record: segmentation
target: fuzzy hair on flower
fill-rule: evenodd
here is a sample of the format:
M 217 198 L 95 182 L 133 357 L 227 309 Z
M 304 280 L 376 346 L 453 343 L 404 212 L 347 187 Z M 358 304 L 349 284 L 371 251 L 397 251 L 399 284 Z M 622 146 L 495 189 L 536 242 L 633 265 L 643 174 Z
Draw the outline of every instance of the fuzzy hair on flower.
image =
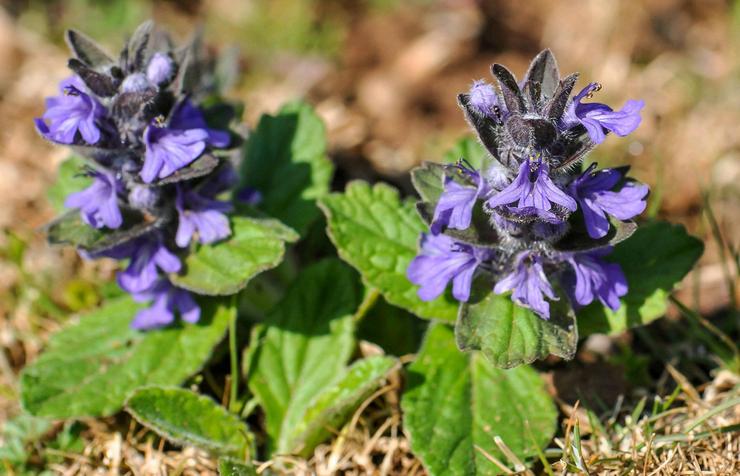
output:
M 458 95 L 459 105 L 487 154 L 477 167 L 470 167 L 463 157 L 457 164 L 425 164 L 411 172 L 418 192 L 424 199 L 416 206 L 429 226 L 429 234 L 424 234 L 418 256 L 410 263 L 406 276 L 419 287 L 418 294 L 423 301 L 438 298 L 452 282 L 452 296 L 462 303 L 470 299 L 474 281 L 483 283 L 491 293 L 509 295 L 512 301 L 546 320 L 554 318 L 551 303 L 566 300 L 574 310 L 597 300 L 614 311 L 620 306 L 620 298 L 626 294 L 629 286 L 619 265 L 609 262 L 609 254 L 616 243 L 629 237 L 637 227 L 631 220 L 644 211 L 649 187 L 626 177 L 627 168 L 598 169 L 595 163 L 582 170 L 584 157 L 611 134 L 624 137 L 639 127 L 644 101 L 628 100 L 619 111 L 599 102 L 587 102 L 601 87 L 593 82 L 574 95 L 578 73 L 561 78 L 554 56 L 546 49 L 533 60 L 523 80 L 519 82 L 508 69 L 497 63 L 490 68 L 496 85 L 476 79 L 468 92 Z
M 117 277 L 120 287 L 139 301 L 152 304 L 139 312 L 132 323 L 133 328 L 144 330 L 171 324 L 178 316 L 186 322 L 196 322 L 200 315 L 198 303 L 190 291 L 176 287 L 168 277 L 183 270 L 183 261 L 193 242 L 212 244 L 231 235 L 228 215 L 232 204 L 219 198 L 236 184 L 235 175 L 228 148 L 239 146 L 240 136 L 210 124 L 210 110 L 201 105 L 206 101 L 223 115 L 233 114 L 233 108 L 219 97 L 213 68 L 214 62 L 196 37 L 185 47 L 175 48 L 167 35 L 147 21 L 136 30 L 115 59 L 84 34 L 70 29 L 65 37 L 73 55 L 68 64 L 74 75 L 61 81 L 58 95 L 47 99 L 45 112 L 35 121 L 38 132 L 48 141 L 68 146 L 87 162 L 82 174 L 93 178 L 89 188 L 69 194 L 64 204 L 71 210 L 48 226 L 50 242 L 75 244 L 85 258 L 109 257 L 128 261 Z M 230 119 L 222 116 L 219 125 Z

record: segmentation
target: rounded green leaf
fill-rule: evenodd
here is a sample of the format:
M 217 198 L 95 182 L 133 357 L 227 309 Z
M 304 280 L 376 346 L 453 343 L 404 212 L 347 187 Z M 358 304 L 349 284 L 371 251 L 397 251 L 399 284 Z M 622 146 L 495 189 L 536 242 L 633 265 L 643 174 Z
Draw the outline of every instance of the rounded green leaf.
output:
M 411 179 L 415 189 L 420 196 L 422 201 L 434 206 L 438 200 L 444 189 L 445 165 L 433 162 L 425 162 L 419 166 L 411 170 Z
M 301 102 L 286 104 L 275 116 L 263 115 L 255 131 L 250 135 L 242 168 L 243 184 L 258 190 L 263 195 L 259 208 L 304 234 L 308 227 L 320 214 L 314 201 L 328 193 L 334 167 L 326 154 L 326 137 L 324 124 L 309 105 Z
M 419 299 L 416 293 L 418 288 L 405 277 L 408 265 L 418 252 L 418 242 L 421 233 L 427 230 L 411 201 L 401 201 L 397 190 L 380 182 L 372 186 L 364 182 L 356 181 L 348 184 L 345 192 L 332 194 L 320 200 L 320 205 L 327 217 L 328 233 L 338 252 L 339 256 L 360 271 L 364 282 L 367 286 L 377 288 L 389 303 L 403 308 L 423 318 L 453 321 L 459 304 L 447 294 L 427 303 Z
M 190 444 L 218 454 L 245 458 L 253 438 L 245 424 L 237 417 L 209 398 L 181 388 L 156 386 L 148 386 L 136 390 L 126 402 L 126 409 L 138 422 L 171 441 L 181 445 Z
M 486 453 L 504 461 L 508 461 L 493 440 L 499 436 L 508 448 L 523 461 L 530 459 L 549 442 L 556 430 L 557 411 L 537 372 L 526 366 L 505 370 L 496 368 L 478 352 L 463 354 L 456 347 L 452 330 L 444 324 L 436 324 L 430 327 L 423 346 L 414 363 L 409 366 L 406 388 L 401 403 L 404 414 L 404 427 L 410 438 L 412 451 L 419 456 L 431 476 L 454 475 L 482 475 L 497 474 L 502 471 L 486 457 Z
M 639 227 L 631 237 L 615 246 L 613 253 L 608 256 L 608 260 L 620 264 L 627 280 L 629 288 L 627 295 L 621 299 L 621 306 L 617 311 L 613 311 L 596 302 L 577 312 L 579 332 L 584 336 L 596 333 L 614 334 L 636 326 L 646 324 L 664 315 L 667 309 L 667 297 L 693 267 L 702 254 L 704 247 L 700 240 L 688 234 L 683 226 L 664 222 L 653 222 Z
M 57 212 L 61 212 L 65 210 L 64 203 L 68 195 L 88 187 L 92 182 L 91 178 L 83 174 L 83 168 L 86 164 L 85 160 L 77 156 L 73 155 L 64 160 L 59 166 L 55 182 L 50 186 L 47 192 L 47 196 L 52 206 Z
M 298 237 L 294 231 L 276 220 L 268 219 L 256 219 L 244 217 L 231 217 L 231 238 L 212 245 L 198 245 L 185 259 L 185 270 L 179 274 L 171 275 L 170 280 L 178 286 L 201 294 L 212 295 L 226 295 L 233 294 L 245 287 L 251 278 L 262 272 L 275 267 L 282 261 L 285 249 L 285 242 L 295 241 Z
M 256 468 L 251 464 L 238 461 L 227 457 L 219 458 L 218 467 L 219 476 L 257 476 Z
M 72 245 L 92 253 L 96 253 L 113 247 L 131 240 L 136 237 L 150 232 L 160 224 L 162 218 L 150 221 L 146 220 L 139 212 L 132 210 L 123 210 L 124 223 L 119 229 L 113 230 L 93 228 L 83 221 L 78 210 L 70 210 L 46 225 L 45 229 L 49 243 L 55 245 L 63 244 Z
M 445 153 L 443 160 L 446 163 L 455 163 L 461 159 L 470 164 L 473 168 L 478 169 L 484 168 L 485 164 L 489 161 L 494 160 L 483 146 L 474 138 L 469 136 L 460 139 L 454 144 L 452 148 Z
M 378 389 L 397 362 L 397 359 L 383 356 L 374 356 L 355 362 L 346 372 L 341 379 L 318 395 L 308 408 L 300 422 L 293 428 L 287 440 L 287 447 L 291 448 L 290 452 L 306 456 L 310 455 L 316 446 L 337 433 L 362 403 L 374 392 Z
M 223 338 L 232 309 L 214 300 L 203 302 L 200 322 L 196 324 L 179 323 L 163 329 L 144 332 L 131 329 L 130 324 L 136 311 L 142 307 L 127 296 L 115 299 L 52 336 L 45 351 L 39 358 L 24 369 L 21 375 L 21 404 L 31 414 L 56 418 L 78 418 L 110 415 L 120 410 L 129 394 L 138 387 L 149 384 L 177 385 L 199 370 L 208 359 L 214 346 Z
M 551 304 L 551 317 L 547 321 L 529 310 L 515 304 L 508 295 L 497 295 L 490 292 L 487 297 L 479 302 L 461 304 L 458 320 L 455 327 L 456 340 L 460 349 L 465 351 L 480 350 L 496 366 L 502 368 L 510 368 L 544 358 L 551 354 L 571 360 L 575 354 L 578 340 L 578 330 L 573 312 L 565 298 Z
M 342 375 L 355 346 L 353 316 L 361 300 L 361 291 L 356 274 L 353 270 L 337 259 L 327 259 L 304 269 L 282 299 L 266 318 L 263 324 L 255 327 L 250 348 L 246 357 L 248 385 L 265 412 L 267 431 L 272 452 L 287 453 L 293 451 L 293 433 L 314 400 L 322 391 L 336 382 Z

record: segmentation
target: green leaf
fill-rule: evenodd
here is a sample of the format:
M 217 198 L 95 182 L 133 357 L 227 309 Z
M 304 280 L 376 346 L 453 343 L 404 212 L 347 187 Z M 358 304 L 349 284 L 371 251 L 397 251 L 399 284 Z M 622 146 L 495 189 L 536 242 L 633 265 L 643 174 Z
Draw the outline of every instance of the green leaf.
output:
M 688 234 L 683 226 L 661 222 L 656 222 L 640 226 L 633 236 L 615 246 L 613 253 L 608 256 L 608 260 L 620 264 L 623 270 L 630 290 L 621 300 L 621 306 L 617 311 L 613 311 L 596 302 L 577 312 L 580 334 L 586 336 L 595 333 L 615 334 L 630 328 L 648 323 L 664 315 L 667 309 L 667 297 L 693 267 L 702 254 L 704 247 L 700 240 Z
M 457 312 L 458 304 L 449 294 L 425 303 L 417 297 L 417 287 L 408 280 L 406 273 L 409 263 L 417 255 L 419 235 L 427 229 L 410 201 L 401 201 L 397 190 L 380 182 L 372 187 L 365 182 L 357 181 L 348 184 L 345 192 L 331 194 L 320 201 L 320 205 L 327 217 L 328 233 L 338 252 L 339 256 L 360 271 L 364 282 L 367 286 L 377 288 L 389 303 L 403 308 L 423 318 L 453 321 Z
M 294 242 L 298 237 L 295 232 L 278 221 L 270 219 L 256 219 L 244 217 L 232 217 L 231 222 L 232 235 L 229 239 L 212 245 L 196 245 L 196 249 L 185 258 L 185 270 L 180 274 L 170 276 L 171 281 L 178 286 L 200 294 L 213 295 L 228 295 L 233 294 L 244 288 L 252 277 L 262 272 L 275 267 L 282 261 L 285 249 L 285 242 Z
M 314 201 L 328 193 L 334 167 L 326 155 L 325 126 L 309 105 L 301 102 L 294 102 L 283 107 L 276 116 L 263 115 L 256 129 L 250 137 L 242 170 L 244 184 L 261 192 L 263 199 L 258 207 L 294 228 L 302 235 L 319 214 Z
M 357 333 L 359 339 L 365 340 L 380 346 L 386 354 L 398 356 L 415 353 L 420 345 L 429 322 L 418 318 L 412 314 L 398 307 L 389 304 L 381 297 L 367 313 L 365 317 L 360 320 Z M 392 332 L 387 331 L 392 328 Z
M 378 389 L 397 362 L 395 358 L 380 356 L 374 356 L 355 362 L 337 383 L 325 390 L 315 398 L 303 416 L 300 422 L 293 428 L 289 437 L 285 438 L 289 452 L 299 454 L 305 457 L 311 454 L 316 446 L 338 432 L 357 409 L 370 395 Z
M 469 163 L 473 168 L 480 169 L 484 166 L 485 162 L 492 159 L 484 147 L 473 137 L 465 137 L 458 140 L 454 146 L 444 154 L 443 161 L 446 163 L 455 163 L 462 158 Z
M 104 240 L 106 236 L 105 232 L 87 225 L 80 216 L 79 210 L 71 210 L 57 218 L 52 222 L 47 225 L 46 230 L 50 244 L 68 244 L 85 248 L 89 248 L 94 247 L 96 243 Z
M 63 244 L 76 246 L 92 253 L 99 252 L 113 247 L 149 232 L 161 222 L 164 218 L 154 221 L 146 221 L 138 212 L 131 210 L 123 210 L 124 222 L 120 228 L 115 230 L 101 229 L 96 229 L 90 226 L 83 221 L 78 210 L 71 210 L 57 218 L 45 227 L 49 243 L 55 245 Z
M 243 457 L 247 456 L 253 437 L 244 422 L 208 397 L 200 395 L 189 390 L 174 387 L 148 386 L 137 389 L 126 402 L 126 410 L 140 423 L 173 442 L 182 445 L 191 444 L 216 454 Z
M 85 159 L 75 156 L 70 156 L 61 163 L 58 168 L 56 180 L 47 192 L 47 196 L 53 208 L 59 213 L 65 210 L 64 203 L 68 195 L 88 187 L 92 182 L 91 178 L 82 174 L 83 168 L 86 163 Z
M 490 215 L 484 211 L 482 202 L 478 201 L 473 209 L 470 227 L 464 230 L 459 230 L 451 228 L 445 228 L 442 233 L 458 241 L 476 246 L 490 248 L 495 248 L 500 246 L 498 234 L 496 230 L 491 224 L 490 219 Z M 427 224 L 431 225 L 433 218 L 436 205 L 423 202 L 418 202 L 417 207 L 418 213 Z
M 454 148 L 445 155 L 445 164 L 426 162 L 411 171 L 412 183 L 422 199 L 416 205 L 419 214 L 427 225 L 431 225 L 437 203 L 444 189 L 445 175 L 456 181 L 462 185 L 474 187 L 476 185 L 461 173 L 451 173 L 455 169 L 451 169 L 445 174 L 445 167 L 462 159 L 467 160 L 470 165 L 477 169 L 485 168 L 484 161 L 493 160 L 479 143 L 470 138 L 464 138 L 459 141 Z M 489 214 L 484 211 L 482 201 L 478 201 L 473 211 L 471 226 L 467 230 L 444 229 L 443 233 L 458 241 L 478 246 L 493 248 L 498 246 L 499 238 L 497 232 L 491 224 Z
M 267 433 L 270 439 L 270 449 L 279 453 L 292 451 L 291 442 L 292 434 L 315 398 L 328 386 L 332 385 L 342 374 L 355 346 L 353 316 L 361 300 L 361 290 L 354 271 L 336 259 L 323 260 L 303 270 L 284 297 L 268 315 L 264 323 L 255 327 L 250 348 L 246 357 L 248 385 L 265 412 Z
M 425 162 L 411 171 L 412 182 L 422 201 L 432 205 L 432 210 L 443 190 L 445 165 L 453 164 L 463 159 L 475 169 L 481 169 L 486 161 L 492 158 L 481 144 L 471 137 L 466 137 L 457 141 L 453 147 L 445 153 L 442 163 L 430 162 Z
M 499 435 L 508 448 L 522 460 L 531 458 L 549 442 L 555 432 L 558 414 L 537 372 L 526 366 L 505 370 L 496 368 L 479 353 L 461 354 L 456 347 L 452 330 L 442 323 L 431 326 L 417 359 L 408 369 L 408 380 L 401 404 L 404 415 L 404 427 L 410 438 L 412 451 L 419 456 L 431 476 L 500 474 L 500 469 L 484 456 L 483 451 L 503 461 L 508 461 L 493 440 Z
M 34 362 L 25 368 L 21 375 L 21 403 L 26 410 L 35 415 L 57 418 L 79 418 L 111 415 L 118 411 L 133 390 L 146 384 L 178 385 L 201 368 L 211 355 L 212 348 L 223 338 L 232 309 L 215 300 L 201 301 L 201 321 L 195 325 L 180 323 L 160 330 L 143 332 L 130 329 L 130 323 L 134 315 L 142 306 L 133 302 L 129 297 L 115 299 L 52 336 L 44 353 Z
M 231 458 L 226 457 L 218 459 L 218 470 L 220 476 L 257 476 L 257 472 L 253 465 L 235 460 Z
M 420 196 L 423 202 L 428 203 L 432 208 L 432 213 L 436 203 L 441 195 L 444 189 L 445 165 L 432 162 L 425 162 L 419 166 L 411 170 L 411 177 L 412 183 L 415 189 Z
M 551 303 L 551 318 L 547 320 L 541 318 L 529 310 L 515 304 L 508 295 L 497 295 L 490 292 L 487 297 L 478 303 L 462 303 L 455 329 L 456 339 L 460 350 L 480 350 L 496 366 L 502 368 L 510 368 L 542 359 L 552 354 L 571 360 L 575 354 L 578 340 L 578 330 L 573 312 L 567 300 L 563 296 L 559 301 Z
M 607 233 L 604 237 L 597 239 L 591 238 L 586 229 L 584 220 L 581 216 L 577 217 L 579 224 L 571 228 L 569 232 L 557 242 L 553 244 L 554 248 L 559 251 L 569 252 L 573 251 L 578 252 L 592 250 L 609 246 L 613 246 L 630 238 L 637 228 L 637 224 L 631 221 L 626 222 L 614 219 L 610 221 L 610 227 Z

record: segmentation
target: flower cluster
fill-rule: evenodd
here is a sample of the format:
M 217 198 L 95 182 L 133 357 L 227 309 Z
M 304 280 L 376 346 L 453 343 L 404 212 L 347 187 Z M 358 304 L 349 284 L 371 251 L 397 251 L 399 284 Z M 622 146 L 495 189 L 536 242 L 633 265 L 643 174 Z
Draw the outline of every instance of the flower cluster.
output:
M 46 99 L 46 112 L 35 121 L 39 133 L 51 142 L 67 145 L 86 159 L 87 165 L 83 173 L 93 178 L 90 187 L 67 196 L 65 206 L 76 209 L 59 219 L 71 223 L 77 220 L 94 229 L 96 239 L 77 244 L 83 256 L 90 258 L 103 257 L 127 260 L 127 267 L 116 276 L 120 287 L 139 301 L 152 302 L 151 307 L 138 312 L 131 326 L 142 330 L 173 323 L 177 312 L 187 322 L 199 321 L 200 309 L 190 293 L 173 285 L 168 278 L 168 273 L 178 273 L 183 267 L 182 258 L 193 240 L 209 244 L 230 236 L 230 225 L 226 215 L 232 204 L 217 198 L 236 183 L 236 174 L 227 156 L 220 151 L 236 144 L 238 137 L 226 131 L 209 127 L 204 110 L 197 104 L 207 97 L 213 103 L 214 78 L 209 69 L 213 62 L 202 49 L 197 37 L 186 48 L 174 49 L 169 38 L 148 22 L 139 27 L 123 49 L 118 60 L 114 60 L 90 39 L 77 31 L 68 31 L 67 40 L 74 56 L 68 63 L 74 75 L 60 83 L 58 96 Z
M 511 299 L 547 320 L 550 316 L 550 301 L 559 300 L 561 291 L 566 294 L 574 307 L 584 306 L 597 299 L 613 310 L 620 306 L 620 298 L 627 293 L 627 283 L 621 268 L 605 259 L 615 243 L 629 236 L 636 226 L 628 221 L 645 210 L 648 187 L 626 177 L 626 168 L 597 169 L 594 163 L 582 171 L 580 166 L 585 155 L 604 140 L 609 132 L 623 137 L 635 130 L 641 122 L 642 101 L 629 101 L 617 112 L 603 103 L 587 102 L 601 86 L 593 82 L 571 97 L 578 75 L 574 74 L 561 80 L 554 57 L 547 49 L 534 59 L 523 81 L 519 83 L 505 67 L 496 64 L 491 68 L 499 89 L 483 81 L 474 82 L 469 92 L 457 97 L 466 117 L 490 155 L 474 168 L 463 160 L 456 164 L 426 164 L 414 172 L 417 188 L 424 199 L 419 205 L 420 212 L 430 225 L 430 232 L 422 237 L 420 254 L 409 264 L 408 279 L 420 286 L 418 294 L 422 300 L 431 300 L 442 294 L 451 280 L 453 297 L 462 302 L 469 299 L 474 276 L 487 279 L 494 293 L 500 294 L 511 291 Z M 436 194 L 424 189 L 430 182 L 438 187 Z

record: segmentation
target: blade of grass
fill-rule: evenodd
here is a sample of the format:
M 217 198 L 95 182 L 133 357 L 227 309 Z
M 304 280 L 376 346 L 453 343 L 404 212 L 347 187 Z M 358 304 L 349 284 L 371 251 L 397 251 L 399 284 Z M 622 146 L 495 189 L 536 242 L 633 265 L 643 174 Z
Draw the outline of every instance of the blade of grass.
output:
M 740 405 L 740 396 L 727 400 L 708 411 L 697 418 L 691 421 L 685 429 L 686 432 L 688 432 L 700 425 L 708 419 L 717 414 L 725 411 L 736 406 Z
M 702 195 L 704 211 L 710 226 L 714 240 L 716 241 L 720 256 L 721 264 L 725 276 L 725 280 L 728 291 L 730 301 L 731 309 L 737 309 L 737 303 L 735 293 L 735 289 L 737 276 L 733 277 L 728 264 L 729 260 L 727 254 L 728 248 L 722 235 L 719 224 L 714 214 L 709 198 L 708 192 L 704 191 Z M 738 315 L 738 329 L 740 332 L 740 312 Z

